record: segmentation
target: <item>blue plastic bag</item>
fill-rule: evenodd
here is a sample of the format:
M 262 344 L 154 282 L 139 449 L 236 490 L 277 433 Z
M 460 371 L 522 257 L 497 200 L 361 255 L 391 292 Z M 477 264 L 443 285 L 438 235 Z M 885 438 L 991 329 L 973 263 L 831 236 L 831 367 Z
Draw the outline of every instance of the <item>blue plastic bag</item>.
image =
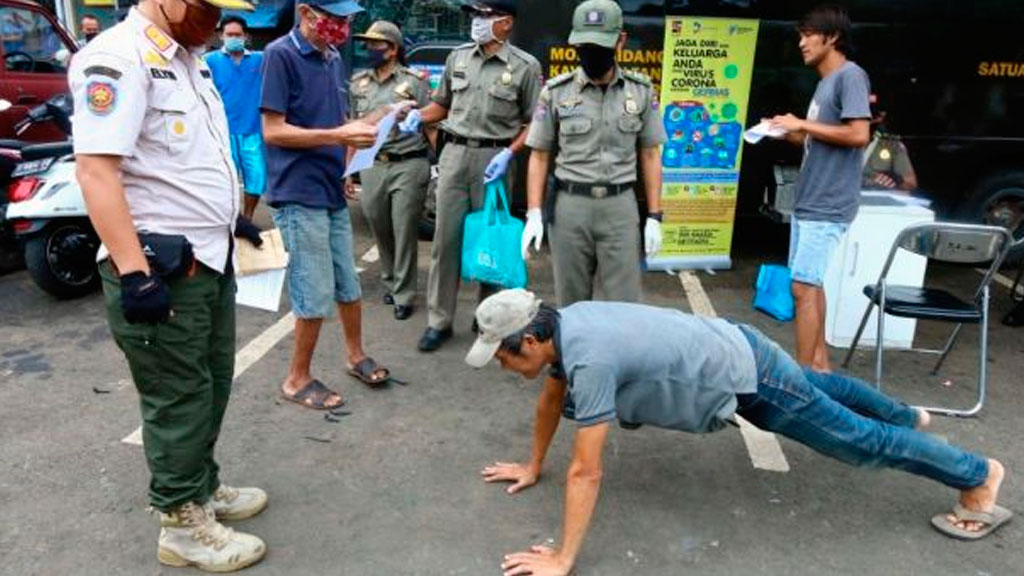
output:
M 524 288 L 527 283 L 527 268 L 521 252 L 521 240 L 524 228 L 523 222 L 511 217 L 502 180 L 498 179 L 486 184 L 484 210 L 471 213 L 465 217 L 461 266 L 461 278 L 468 282 L 478 282 L 496 285 L 506 288 Z
M 778 320 L 785 322 L 793 320 L 795 313 L 795 309 L 791 286 L 791 274 L 789 268 L 779 265 L 763 264 L 760 268 L 755 287 L 755 293 L 753 301 L 754 308 L 769 315 Z

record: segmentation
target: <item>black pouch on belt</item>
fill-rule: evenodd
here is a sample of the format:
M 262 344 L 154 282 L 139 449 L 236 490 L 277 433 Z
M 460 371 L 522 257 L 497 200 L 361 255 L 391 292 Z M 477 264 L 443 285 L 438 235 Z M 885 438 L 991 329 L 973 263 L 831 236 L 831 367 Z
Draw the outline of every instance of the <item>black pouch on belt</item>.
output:
M 140 232 L 138 235 L 141 246 L 152 271 L 164 279 L 172 279 L 187 275 L 192 268 L 195 261 L 192 247 L 184 235 L 169 235 L 144 232 Z

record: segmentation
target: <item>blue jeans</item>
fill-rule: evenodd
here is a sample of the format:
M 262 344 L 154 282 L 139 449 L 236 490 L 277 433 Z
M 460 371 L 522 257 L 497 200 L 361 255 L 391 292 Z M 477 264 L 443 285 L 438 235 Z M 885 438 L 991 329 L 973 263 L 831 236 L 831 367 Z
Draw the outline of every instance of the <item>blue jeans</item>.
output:
M 944 443 L 930 435 L 913 430 L 918 418 L 917 410 L 887 396 L 864 382 L 837 374 L 817 373 L 800 366 L 775 343 L 752 327 L 741 325 L 741 329 L 754 349 L 758 375 L 758 391 L 754 394 L 740 395 L 737 413 L 761 429 L 772 431 L 800 442 L 823 454 L 855 466 L 896 468 L 927 477 L 959 490 L 974 488 L 984 483 L 988 474 L 988 464 L 985 458 Z
M 335 303 L 351 303 L 361 299 L 361 286 L 354 259 L 352 229 L 348 209 L 309 208 L 298 204 L 285 204 L 273 210 L 272 215 L 275 225 L 279 228 L 289 259 L 287 275 L 288 287 L 294 314 L 299 318 L 310 319 L 331 317 Z

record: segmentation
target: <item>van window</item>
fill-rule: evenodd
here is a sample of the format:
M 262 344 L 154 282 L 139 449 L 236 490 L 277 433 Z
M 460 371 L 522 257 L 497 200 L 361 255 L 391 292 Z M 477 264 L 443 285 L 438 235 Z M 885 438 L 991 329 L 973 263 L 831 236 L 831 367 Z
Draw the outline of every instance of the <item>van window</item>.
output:
M 42 13 L 22 8 L 0 7 L 0 41 L 3 47 L 4 65 L 7 71 L 33 73 L 59 73 L 66 72 L 65 62 L 68 54 L 67 48 L 59 35 Z

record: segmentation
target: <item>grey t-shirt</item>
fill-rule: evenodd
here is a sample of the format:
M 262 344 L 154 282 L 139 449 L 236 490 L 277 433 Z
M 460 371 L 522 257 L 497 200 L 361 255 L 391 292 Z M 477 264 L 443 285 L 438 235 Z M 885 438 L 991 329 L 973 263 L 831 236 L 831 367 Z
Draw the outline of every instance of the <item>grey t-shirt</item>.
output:
M 795 214 L 797 219 L 848 223 L 853 221 L 858 211 L 863 160 L 863 148 L 840 147 L 808 137 L 805 142 L 804 158 L 796 188 Z M 871 118 L 869 99 L 870 84 L 866 72 L 854 63 L 848 61 L 837 70 L 819 81 L 807 113 L 807 120 L 840 126 L 846 120 Z
M 725 320 L 688 315 L 678 311 L 635 304 L 611 302 L 581 302 L 562 309 L 557 344 L 562 372 L 568 384 L 564 415 L 586 427 L 618 418 L 624 425 L 643 424 L 692 432 L 708 432 L 720 429 L 737 408 L 736 394 L 757 392 L 757 377 L 753 350 L 739 329 Z

